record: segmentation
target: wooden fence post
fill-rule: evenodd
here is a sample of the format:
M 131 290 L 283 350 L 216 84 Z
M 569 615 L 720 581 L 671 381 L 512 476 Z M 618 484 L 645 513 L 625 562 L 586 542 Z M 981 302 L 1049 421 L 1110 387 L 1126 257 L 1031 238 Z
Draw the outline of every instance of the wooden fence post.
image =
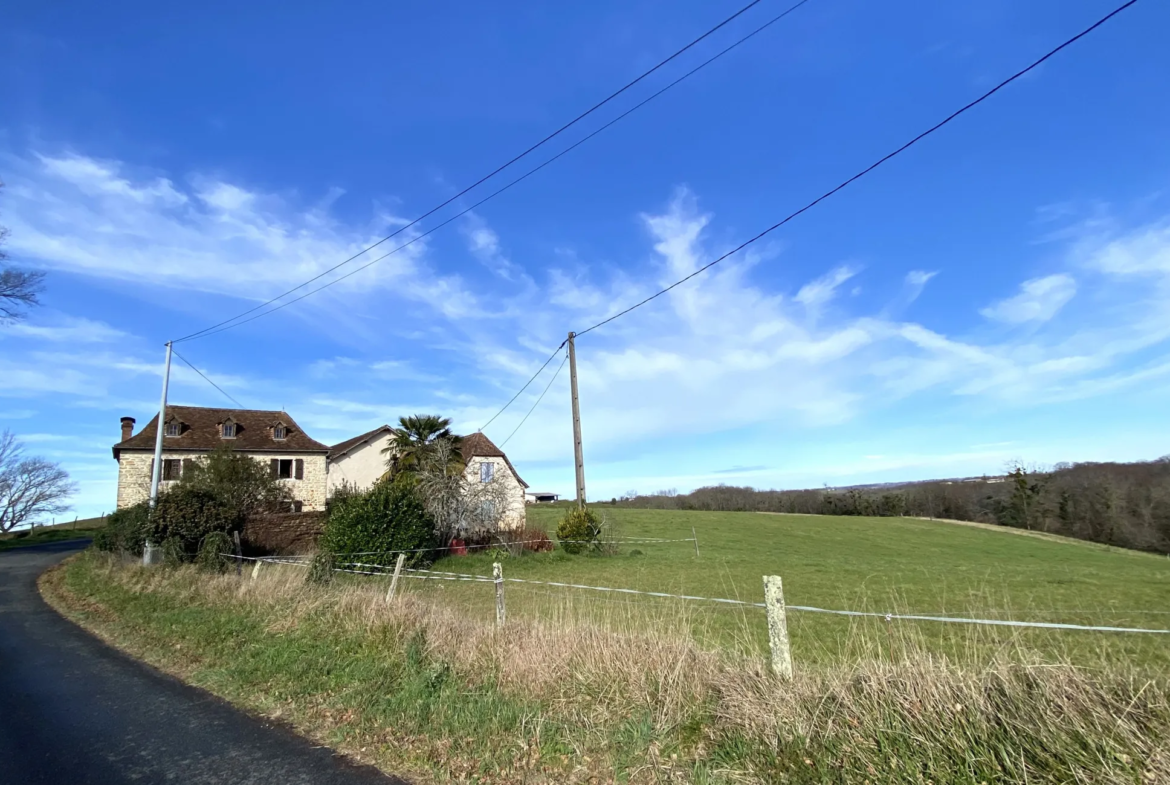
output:
M 493 578 L 495 583 L 496 603 L 496 614 L 497 626 L 504 626 L 506 617 L 502 568 L 500 563 L 493 563 Z
M 692 532 L 696 558 L 699 558 L 700 555 L 696 531 L 694 527 L 692 527 Z
M 781 580 L 780 576 L 764 576 L 765 602 L 768 623 L 771 654 L 771 666 L 774 673 L 786 681 L 793 679 L 793 668 L 786 622 L 786 613 Z
M 386 597 L 388 603 L 394 599 L 396 592 L 397 585 L 405 560 L 405 554 L 399 554 L 397 558 L 392 578 Z
M 236 560 L 236 572 L 238 578 L 242 575 L 242 551 L 240 539 L 238 531 L 234 531 L 233 534 L 234 545 Z

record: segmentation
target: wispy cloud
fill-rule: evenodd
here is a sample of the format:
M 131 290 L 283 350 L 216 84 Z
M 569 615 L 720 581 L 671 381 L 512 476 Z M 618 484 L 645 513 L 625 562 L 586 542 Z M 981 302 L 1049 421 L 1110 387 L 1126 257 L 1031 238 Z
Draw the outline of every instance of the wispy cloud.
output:
M 838 288 L 857 274 L 858 270 L 850 266 L 844 265 L 836 268 L 825 275 L 803 286 L 795 296 L 795 300 L 812 309 L 818 308 L 829 302 L 835 295 Z
M 1052 318 L 1075 296 L 1077 289 L 1075 280 L 1069 275 L 1061 273 L 1025 281 L 1021 284 L 1019 293 L 1012 297 L 1001 300 L 981 310 L 982 314 L 989 319 L 1010 324 L 1018 324 L 1026 322 L 1044 322 Z

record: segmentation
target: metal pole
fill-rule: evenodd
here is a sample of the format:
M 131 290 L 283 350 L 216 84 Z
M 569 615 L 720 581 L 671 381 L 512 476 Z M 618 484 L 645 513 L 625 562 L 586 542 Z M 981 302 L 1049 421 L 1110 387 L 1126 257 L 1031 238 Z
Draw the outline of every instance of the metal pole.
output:
M 165 424 L 165 417 L 172 352 L 172 343 L 167 342 L 166 358 L 163 379 L 160 408 L 157 423 L 157 427 L 149 502 L 149 506 L 153 509 L 157 502 L 158 491 L 162 468 L 162 452 Z
M 574 436 L 574 446 L 576 473 L 576 491 L 578 508 L 584 508 L 586 500 L 585 481 L 579 403 L 576 362 L 575 357 L 575 333 L 569 331 L 567 340 L 570 371 L 573 426 Z

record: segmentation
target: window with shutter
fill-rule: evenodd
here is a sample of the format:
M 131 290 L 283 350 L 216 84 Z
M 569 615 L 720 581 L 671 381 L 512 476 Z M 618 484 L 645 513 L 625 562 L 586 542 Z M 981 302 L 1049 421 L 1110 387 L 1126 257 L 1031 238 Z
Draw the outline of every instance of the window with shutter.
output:
M 277 459 L 277 472 L 276 476 L 280 479 L 291 479 L 293 476 L 294 463 L 292 459 Z
M 484 483 L 488 483 L 492 481 L 494 476 L 494 463 L 490 462 L 485 462 L 480 464 L 480 481 Z
M 182 459 L 181 475 L 186 475 L 191 468 L 193 463 L 193 459 Z
M 181 470 L 181 461 L 178 459 L 164 459 L 162 467 L 162 480 L 167 481 L 175 481 L 179 479 Z
M 295 459 L 295 479 L 299 480 L 303 480 L 304 476 L 304 459 Z

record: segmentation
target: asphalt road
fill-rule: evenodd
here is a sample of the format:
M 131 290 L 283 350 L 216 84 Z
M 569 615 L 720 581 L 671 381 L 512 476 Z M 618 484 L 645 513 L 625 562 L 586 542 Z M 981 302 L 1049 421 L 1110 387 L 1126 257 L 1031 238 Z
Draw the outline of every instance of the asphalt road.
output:
M 34 783 L 113 785 L 123 783 L 189 783 L 193 785 L 270 783 L 282 785 L 354 785 L 404 783 L 365 766 L 356 766 L 284 728 L 247 715 L 209 694 L 184 684 L 114 650 L 55 613 L 40 597 L 34 582 L 43 570 L 86 544 L 74 542 L 49 544 L 0 552 L 0 785 L 30 785 Z

